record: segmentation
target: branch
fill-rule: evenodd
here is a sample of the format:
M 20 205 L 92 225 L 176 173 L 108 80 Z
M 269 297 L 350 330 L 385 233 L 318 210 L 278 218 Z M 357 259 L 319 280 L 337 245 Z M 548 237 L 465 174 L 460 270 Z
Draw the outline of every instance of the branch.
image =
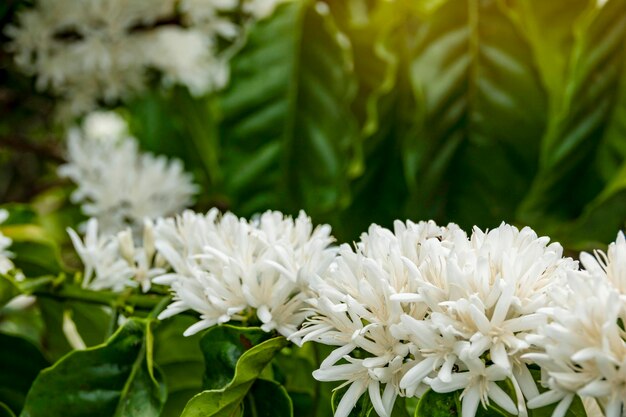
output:
M 33 143 L 22 137 L 15 136 L 13 137 L 0 137 L 0 148 L 4 148 L 11 149 L 22 152 L 32 153 L 37 155 L 54 161 L 58 163 L 65 163 L 66 159 L 53 148 L 48 145 L 44 145 Z

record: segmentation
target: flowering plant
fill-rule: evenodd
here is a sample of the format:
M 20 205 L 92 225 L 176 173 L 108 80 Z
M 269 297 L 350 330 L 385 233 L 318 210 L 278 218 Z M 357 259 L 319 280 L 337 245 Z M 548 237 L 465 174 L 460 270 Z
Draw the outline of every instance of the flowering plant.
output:
M 626 0 L 207 0 L 4 0 L 0 8 L 0 417 L 159 417 L 409 417 L 626 417 L 626 48 Z

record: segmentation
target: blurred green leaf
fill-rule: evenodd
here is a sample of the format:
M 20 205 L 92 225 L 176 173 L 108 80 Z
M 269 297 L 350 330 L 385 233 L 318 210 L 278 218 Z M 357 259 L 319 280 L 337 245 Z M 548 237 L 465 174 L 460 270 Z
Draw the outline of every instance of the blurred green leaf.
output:
M 232 379 L 222 388 L 205 391 L 192 398 L 184 409 L 181 417 L 199 417 L 241 415 L 243 407 L 243 401 L 257 378 L 278 352 L 288 344 L 284 337 L 275 337 L 254 346 L 248 338 L 249 333 L 243 334 L 241 329 L 223 326 L 224 327 L 214 327 L 205 334 L 202 344 L 206 360 L 207 367 L 214 366 L 214 370 L 210 370 L 211 385 L 221 385 L 224 381 L 218 374 L 229 375 L 231 364 L 236 363 Z M 214 352 L 210 352 L 214 348 L 210 342 L 213 331 L 218 342 Z M 232 337 L 222 337 L 225 333 L 231 333 Z M 209 362 L 210 358 L 215 358 L 215 362 Z M 213 380 L 219 382 L 219 384 L 213 384 Z M 233 345 L 228 348 L 228 344 Z M 227 339 L 231 340 L 230 344 Z
M 292 402 L 285 388 L 281 385 L 273 381 L 262 379 L 257 379 L 252 386 L 250 393 L 244 407 L 244 417 L 293 417 L 294 414 L 292 406 Z
M 360 141 L 356 121 L 350 109 L 355 90 L 348 44 L 339 34 L 325 4 L 305 0 L 281 5 L 271 19 L 261 20 L 251 30 L 246 45 L 233 59 L 231 65 L 232 74 L 230 86 L 221 96 L 221 108 L 224 118 L 221 128 L 222 162 L 226 191 L 234 200 L 235 208 L 242 216 L 270 208 L 293 212 L 304 208 L 312 214 L 327 214 L 340 207 L 344 207 L 350 200 L 348 189 L 349 179 L 360 172 Z
M 45 325 L 42 337 L 46 355 L 49 359 L 56 361 L 73 349 L 66 337 L 64 331 L 64 313 L 68 315 L 74 323 L 77 331 L 87 347 L 98 345 L 105 342 L 109 335 L 110 323 L 112 319 L 112 312 L 101 306 L 75 301 L 61 301 L 49 298 L 38 297 L 38 304 L 42 312 L 42 317 Z
M 9 407 L 5 404 L 1 402 L 0 403 L 0 417 L 15 417 L 15 415 Z
M 593 176 L 593 159 L 604 134 L 606 126 L 616 102 L 620 79 L 623 70 L 626 30 L 626 3 L 622 0 L 610 0 L 601 8 L 593 7 L 582 16 L 574 27 L 574 45 L 563 93 L 565 98 L 559 101 L 557 106 L 551 108 L 549 124 L 542 141 L 539 170 L 529 193 L 525 198 L 518 212 L 521 220 L 533 223 L 545 223 L 550 219 L 566 219 L 576 217 L 582 210 L 584 205 L 599 192 L 597 181 Z
M 0 333 L 0 404 L 3 404 L 15 414 L 19 414 L 23 406 L 27 393 L 40 370 L 48 366 L 48 362 L 44 358 L 40 351 L 31 343 L 19 337 L 7 334 Z M 2 407 L 0 407 L 0 415 L 2 415 Z
M 545 126 L 546 99 L 539 76 L 533 64 L 530 48 L 507 13 L 494 1 L 466 0 L 461 8 L 457 2 L 447 2 L 421 23 L 417 34 L 410 64 L 410 72 L 421 110 L 415 117 L 423 122 L 415 139 L 406 142 L 404 155 L 407 173 L 412 185 L 412 210 L 418 218 L 434 218 L 445 221 L 456 221 L 466 227 L 476 224 L 491 226 L 504 220 L 510 222 L 518 202 L 526 193 L 536 166 L 540 138 Z
M 71 352 L 51 367 L 41 372 L 35 381 L 27 397 L 22 416 L 29 417 L 57 415 L 70 416 L 131 416 L 135 415 L 150 416 L 158 416 L 165 401 L 166 393 L 158 371 L 150 367 L 150 359 L 148 355 L 151 350 L 149 337 L 151 322 L 142 319 L 130 318 L 106 344 L 80 351 Z
M 2 307 L 12 299 L 21 293 L 20 289 L 15 285 L 14 281 L 7 276 L 0 275 L 0 308 Z

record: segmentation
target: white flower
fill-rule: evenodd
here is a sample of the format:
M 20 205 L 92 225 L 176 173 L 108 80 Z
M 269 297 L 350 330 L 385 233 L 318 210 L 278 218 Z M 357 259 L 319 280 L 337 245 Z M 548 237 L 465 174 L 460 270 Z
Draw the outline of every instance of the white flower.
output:
M 344 417 L 348 415 L 362 394 L 367 391 L 377 413 L 381 416 L 390 416 L 397 395 L 401 393 L 399 385 L 402 377 L 410 366 L 406 362 L 413 349 L 408 340 L 397 337 L 396 327 L 404 315 L 425 309 L 407 304 L 403 294 L 416 292 L 418 266 L 414 263 L 426 258 L 432 242 L 446 239 L 449 229 L 436 226 L 433 222 L 416 224 L 395 222 L 395 233 L 373 224 L 356 246 L 356 251 L 347 245 L 342 245 L 335 262 L 322 277 L 310 281 L 316 297 L 309 300 L 313 314 L 295 336 L 303 336 L 303 342 L 309 340 L 337 347 L 323 362 L 314 374 L 315 379 L 326 381 L 344 381 L 343 385 L 350 384 L 335 413 L 335 417 Z M 362 352 L 368 358 L 360 359 Z M 413 393 L 423 392 L 416 388 Z
M 550 319 L 548 324 L 540 328 L 537 336 L 528 337 L 536 351 L 525 355 L 526 359 L 532 360 L 541 366 L 544 384 L 549 390 L 528 402 L 530 407 L 535 408 L 559 401 L 553 417 L 564 416 L 575 395 L 597 398 L 607 417 L 620 417 L 626 415 L 626 334 L 622 324 L 626 322 L 623 287 L 625 246 L 623 233 L 619 233 L 617 240 L 609 246 L 608 256 L 598 251 L 596 261 L 589 255 L 581 255 L 581 260 L 589 270 L 568 273 L 568 287 L 553 294 L 555 306 L 544 310 Z
M 427 369 L 423 369 L 419 363 L 429 359 L 435 377 L 429 377 L 428 383 L 436 392 L 450 392 L 452 387 L 463 383 L 463 416 L 473 416 L 479 403 L 486 405 L 490 399 L 513 414 L 526 410 L 521 395 L 531 398 L 539 393 L 521 356 L 528 348 L 527 335 L 533 333 L 547 318 L 537 310 L 549 304 L 548 294 L 564 282 L 567 271 L 575 270 L 578 265 L 570 259 L 562 259 L 562 247 L 555 243 L 548 245 L 548 238 L 540 238 L 529 228 L 519 229 L 504 224 L 488 233 L 476 228 L 468 241 L 460 232 L 450 239 L 454 243 L 449 252 L 433 250 L 430 261 L 423 263 L 420 270 L 422 281 L 418 283 L 417 300 L 429 306 L 430 312 L 426 315 L 424 324 L 418 327 L 407 318 L 402 322 L 409 332 L 408 338 L 414 341 L 419 354 L 415 358 L 417 370 L 407 373 L 400 386 L 408 390 L 427 376 Z M 512 402 L 494 382 L 509 379 L 515 387 L 519 401 L 516 409 Z M 415 334 L 421 328 L 426 328 L 432 334 L 426 338 L 429 333 Z M 422 277 L 437 277 L 435 287 L 438 291 L 433 290 L 433 280 Z
M 609 245 L 607 253 L 600 251 L 595 251 L 595 257 L 589 254 L 584 252 L 580 254 L 580 260 L 587 271 L 594 276 L 607 281 L 617 290 L 624 306 L 626 307 L 626 239 L 624 233 L 620 231 L 615 241 Z
M 10 259 L 13 255 L 8 249 L 12 243 L 12 240 L 0 232 L 0 274 L 5 274 L 14 268 L 14 265 Z M 4 222 L 8 218 L 9 214 L 7 210 L 4 209 L 0 209 L 0 224 Z
M 151 288 L 151 281 L 153 277 L 163 275 L 168 267 L 165 260 L 156 253 L 152 222 L 147 220 L 144 224 L 141 246 L 136 246 L 130 228 L 115 235 L 108 234 L 100 235 L 98 229 L 98 220 L 92 217 L 87 223 L 86 234 L 83 241 L 74 230 L 68 229 L 71 240 L 85 268 L 82 283 L 83 287 L 95 290 L 106 290 L 121 291 L 127 287 L 140 287 L 145 293 Z
M 163 28 L 151 34 L 151 40 L 146 42 L 145 54 L 147 63 L 163 72 L 163 81 L 166 85 L 177 84 L 185 85 L 194 96 L 201 96 L 207 92 L 219 89 L 226 85 L 228 80 L 228 69 L 227 62 L 222 58 L 217 56 L 214 51 L 214 41 L 200 30 L 186 29 L 175 26 Z
M 239 18 L 239 9 L 254 19 L 266 17 L 274 10 L 277 0 L 118 0 L 93 0 L 87 1 L 61 0 L 36 0 L 33 7 L 25 9 L 19 14 L 16 25 L 7 26 L 5 32 L 11 40 L 8 48 L 14 53 L 17 65 L 27 74 L 35 76 L 38 89 L 49 90 L 63 98 L 68 117 L 94 110 L 101 102 L 114 103 L 143 90 L 150 81 L 151 70 L 157 69 L 165 85 L 180 84 L 187 87 L 195 95 L 207 94 L 225 85 L 228 78 L 228 60 L 231 55 L 230 46 L 238 46 L 245 38 L 244 24 L 248 19 Z
M 286 336 L 291 336 L 298 328 L 308 313 L 304 309 L 304 299 L 308 297 L 307 283 L 311 276 L 322 273 L 334 258 L 335 250 L 328 247 L 333 240 L 328 225 L 313 229 L 310 219 L 303 212 L 294 220 L 277 212 L 267 212 L 249 222 L 230 213 L 220 216 L 216 208 L 205 215 L 185 212 L 175 220 L 163 220 L 156 225 L 157 249 L 173 268 L 174 272 L 157 278 L 155 282 L 171 286 L 176 300 L 160 315 L 161 319 L 192 309 L 200 313 L 201 320 L 189 328 L 184 334 L 190 335 L 206 328 L 233 320 L 259 320 L 262 329 L 268 332 L 275 330 Z
M 283 3 L 287 0 L 243 0 L 243 10 L 248 13 L 256 19 L 260 20 L 265 18 L 271 15 L 279 4 Z
M 68 163 L 59 167 L 59 175 L 70 178 L 78 186 L 71 196 L 74 203 L 82 203 L 83 212 L 88 216 L 98 218 L 102 231 L 108 234 L 113 234 L 129 226 L 135 229 L 141 229 L 144 219 L 152 219 L 177 213 L 190 203 L 197 188 L 192 182 L 191 176 L 184 172 L 181 161 L 175 159 L 169 160 L 162 156 L 154 156 L 148 153 L 140 153 L 137 142 L 133 137 L 120 136 L 126 132 L 119 125 L 120 119 L 116 121 L 112 115 L 107 122 L 113 125 L 107 127 L 99 125 L 92 118 L 88 118 L 85 130 L 74 129 L 70 131 L 68 142 Z M 102 123 L 104 115 L 101 113 L 97 116 Z

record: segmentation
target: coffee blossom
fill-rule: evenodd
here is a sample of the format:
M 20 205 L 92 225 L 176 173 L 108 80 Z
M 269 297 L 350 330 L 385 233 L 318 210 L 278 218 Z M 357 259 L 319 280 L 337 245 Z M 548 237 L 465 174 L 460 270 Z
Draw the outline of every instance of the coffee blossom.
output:
M 158 317 L 163 319 L 187 310 L 193 310 L 200 313 L 200 320 L 184 332 L 189 335 L 212 326 L 233 320 L 256 323 L 266 332 L 276 331 L 285 336 L 291 336 L 309 313 L 304 310 L 305 299 L 309 297 L 308 284 L 311 277 L 322 273 L 334 259 L 335 249 L 328 247 L 334 241 L 330 234 L 330 227 L 326 225 L 313 228 L 310 218 L 302 212 L 295 220 L 278 212 L 267 212 L 249 221 L 228 213 L 221 215 L 216 208 L 204 215 L 188 211 L 174 219 L 161 220 L 157 225 L 157 249 L 172 267 L 173 272 L 157 278 L 155 282 L 171 286 L 175 301 Z

